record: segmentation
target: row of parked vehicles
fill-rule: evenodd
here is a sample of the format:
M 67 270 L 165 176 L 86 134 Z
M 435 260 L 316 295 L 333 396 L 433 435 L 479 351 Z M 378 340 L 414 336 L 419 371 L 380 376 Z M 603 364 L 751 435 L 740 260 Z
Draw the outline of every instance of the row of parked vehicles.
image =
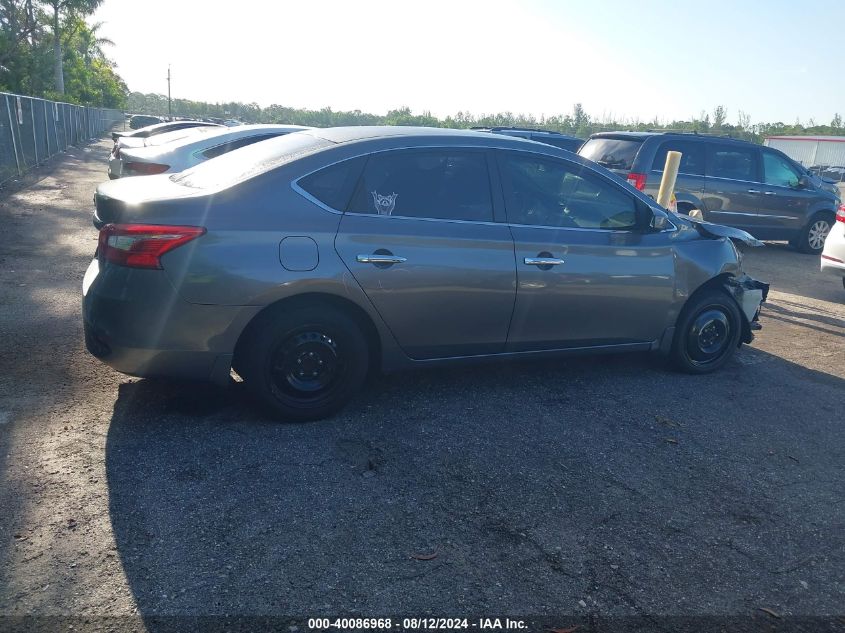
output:
M 751 342 L 768 286 L 744 274 L 738 244 L 760 245 L 749 232 L 662 209 L 648 194 L 650 169 L 641 187 L 616 163 L 617 174 L 595 161 L 530 136 L 537 131 L 369 127 L 313 129 L 252 126 L 239 138 L 235 130 L 173 122 L 180 128 L 155 127 L 134 135 L 116 135 L 109 174 L 116 178 L 97 188 L 93 223 L 100 231 L 97 253 L 85 276 L 83 310 L 87 348 L 112 367 L 132 375 L 203 379 L 226 385 L 233 372 L 273 415 L 289 421 L 326 417 L 346 404 L 371 372 L 488 360 L 646 350 L 667 356 L 682 372 L 705 373 L 721 368 L 741 344 Z M 156 159 L 158 174 L 134 178 L 142 149 L 191 159 Z M 716 196 L 706 183 L 701 187 L 701 215 L 712 217 Z M 596 157 L 608 164 L 616 155 L 604 150 Z M 645 138 L 631 161 L 632 168 L 648 142 Z M 591 151 L 592 138 L 578 152 Z

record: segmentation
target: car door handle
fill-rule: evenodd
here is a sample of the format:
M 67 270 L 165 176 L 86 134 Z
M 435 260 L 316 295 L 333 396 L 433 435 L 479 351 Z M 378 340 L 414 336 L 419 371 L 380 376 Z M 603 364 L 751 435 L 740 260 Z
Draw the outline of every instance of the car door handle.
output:
M 752 189 L 748 189 L 747 192 L 751 194 L 760 194 L 761 192 L 760 190 Z
M 551 266 L 560 265 L 565 263 L 563 259 L 556 258 L 550 257 L 525 257 L 523 262 L 527 265 L 544 266 Z
M 769 196 L 775 196 L 778 195 L 774 192 L 769 191 L 765 191 L 764 194 L 764 195 Z
M 390 264 L 403 263 L 407 261 L 407 258 L 399 256 L 377 254 L 369 255 L 361 254 L 356 257 L 357 262 L 361 263 L 384 264 Z

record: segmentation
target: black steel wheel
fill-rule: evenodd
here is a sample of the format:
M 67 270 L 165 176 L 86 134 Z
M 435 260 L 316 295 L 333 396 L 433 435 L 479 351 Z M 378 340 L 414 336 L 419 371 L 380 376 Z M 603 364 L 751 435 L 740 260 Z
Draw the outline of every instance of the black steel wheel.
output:
M 263 315 L 251 326 L 236 366 L 250 392 L 273 416 L 286 421 L 304 421 L 322 419 L 341 409 L 363 384 L 369 364 L 369 348 L 365 337 L 355 320 L 330 305 L 275 310 Z
M 699 374 L 708 373 L 722 367 L 730 358 L 740 344 L 742 318 L 739 308 L 734 299 L 721 290 L 714 289 L 695 295 L 684 308 L 676 326 L 672 355 L 675 365 L 684 372 Z

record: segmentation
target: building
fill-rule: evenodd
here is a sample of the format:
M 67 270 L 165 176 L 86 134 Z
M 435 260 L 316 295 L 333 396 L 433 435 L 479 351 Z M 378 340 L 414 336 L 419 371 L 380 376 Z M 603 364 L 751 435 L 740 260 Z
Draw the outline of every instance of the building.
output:
M 826 178 L 838 181 L 845 181 L 845 137 L 841 136 L 771 136 L 764 139 L 764 145 L 780 150 L 793 159 L 814 172 L 818 172 Z

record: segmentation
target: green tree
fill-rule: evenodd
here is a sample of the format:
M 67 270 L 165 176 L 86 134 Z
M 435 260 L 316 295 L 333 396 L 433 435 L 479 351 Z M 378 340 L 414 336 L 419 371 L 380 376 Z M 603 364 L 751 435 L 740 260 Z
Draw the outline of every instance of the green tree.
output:
M 62 42 L 63 27 L 68 23 L 73 23 L 77 17 L 91 15 L 103 1 L 101 0 L 47 0 L 46 4 L 51 12 L 51 22 L 53 38 L 53 54 L 55 90 L 58 94 L 64 94 L 65 90 L 63 61 L 64 61 Z

